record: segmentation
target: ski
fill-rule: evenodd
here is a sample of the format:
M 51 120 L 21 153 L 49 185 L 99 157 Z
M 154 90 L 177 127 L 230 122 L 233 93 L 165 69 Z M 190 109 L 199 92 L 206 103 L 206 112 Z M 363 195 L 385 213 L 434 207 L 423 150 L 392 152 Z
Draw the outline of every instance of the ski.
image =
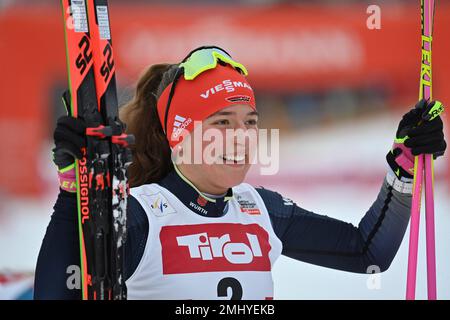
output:
M 112 213 L 111 228 L 112 241 L 110 270 L 111 274 L 113 299 L 117 300 L 126 299 L 126 289 L 123 274 L 124 245 L 126 238 L 126 219 L 127 197 L 129 192 L 127 178 L 127 169 L 131 162 L 131 152 L 128 146 L 134 143 L 134 137 L 124 133 L 124 127 L 118 116 L 118 104 L 115 71 L 115 65 L 111 35 L 108 0 L 88 0 L 88 19 L 91 30 L 91 41 L 93 45 L 94 59 L 94 70 L 97 92 L 97 102 L 107 125 L 112 128 L 111 145 L 111 156 L 109 160 L 111 171 L 112 180 L 109 205 Z
M 71 116 L 82 118 L 86 123 L 87 142 L 82 158 L 76 162 L 78 216 L 80 247 L 80 261 L 82 292 L 82 299 L 106 300 L 127 298 L 123 275 L 123 250 L 126 237 L 126 201 L 128 189 L 126 175 L 127 166 L 131 163 L 131 154 L 127 146 L 133 142 L 133 137 L 123 134 L 123 126 L 119 120 L 114 67 L 108 17 L 102 10 L 108 9 L 106 1 L 82 0 L 61 0 L 62 4 L 65 28 L 66 51 L 71 107 Z

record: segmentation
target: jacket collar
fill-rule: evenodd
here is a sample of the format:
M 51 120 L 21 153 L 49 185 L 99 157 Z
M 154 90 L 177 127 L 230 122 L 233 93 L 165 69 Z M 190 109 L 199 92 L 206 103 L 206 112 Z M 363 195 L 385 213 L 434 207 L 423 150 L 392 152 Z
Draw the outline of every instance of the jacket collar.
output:
M 167 189 L 172 193 L 187 207 L 192 211 L 202 216 L 211 217 L 221 217 L 227 212 L 228 206 L 228 202 L 233 196 L 232 188 L 229 188 L 226 194 L 221 197 L 213 198 L 206 195 L 197 189 L 180 171 L 174 163 L 174 169 L 166 177 L 161 180 L 159 184 L 163 187 Z

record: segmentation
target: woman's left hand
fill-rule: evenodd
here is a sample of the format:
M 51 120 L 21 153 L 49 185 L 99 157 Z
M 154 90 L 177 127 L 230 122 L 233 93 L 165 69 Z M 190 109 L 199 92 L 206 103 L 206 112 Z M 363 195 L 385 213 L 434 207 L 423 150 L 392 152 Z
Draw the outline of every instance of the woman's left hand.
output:
M 420 100 L 415 107 L 405 114 L 399 124 L 393 146 L 391 150 L 386 157 L 388 164 L 399 179 L 405 178 L 412 179 L 414 174 L 414 156 L 424 154 L 433 154 L 434 159 L 444 154 L 446 147 L 446 142 L 444 138 L 443 122 L 440 116 L 444 109 L 443 105 L 438 101 L 432 101 L 429 103 L 425 100 Z

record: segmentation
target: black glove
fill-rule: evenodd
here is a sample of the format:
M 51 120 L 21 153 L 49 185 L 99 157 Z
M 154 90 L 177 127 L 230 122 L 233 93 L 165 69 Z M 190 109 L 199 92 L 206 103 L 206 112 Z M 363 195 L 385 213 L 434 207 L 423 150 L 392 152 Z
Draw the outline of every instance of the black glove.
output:
M 405 114 L 399 124 L 393 147 L 386 157 L 388 163 L 399 179 L 403 177 L 410 179 L 413 178 L 414 160 L 414 156 L 422 154 L 433 154 L 434 159 L 443 155 L 446 149 L 446 142 L 444 138 L 443 125 L 442 119 L 439 115 L 443 110 L 442 104 L 436 100 L 429 103 L 423 99 L 417 103 L 415 107 Z
M 75 158 L 80 159 L 82 158 L 81 148 L 86 147 L 86 127 L 85 123 L 82 119 L 69 116 L 62 116 L 57 121 L 57 125 L 54 134 L 55 147 L 53 150 L 53 160 L 60 171 L 74 163 Z M 63 95 L 63 101 L 67 109 L 70 109 L 70 99 L 67 90 Z
M 444 154 L 446 147 L 446 142 L 444 138 L 443 125 L 442 118 L 438 115 L 431 120 L 427 120 L 433 116 L 429 114 L 435 105 L 436 101 L 427 104 L 426 100 L 421 100 L 416 104 L 415 108 L 406 114 L 401 121 L 397 133 L 397 137 L 401 138 L 406 136 L 410 137 L 404 141 L 404 145 L 412 150 L 410 151 L 414 156 L 422 154 L 433 154 L 435 159 Z M 420 120 L 422 123 L 418 124 Z

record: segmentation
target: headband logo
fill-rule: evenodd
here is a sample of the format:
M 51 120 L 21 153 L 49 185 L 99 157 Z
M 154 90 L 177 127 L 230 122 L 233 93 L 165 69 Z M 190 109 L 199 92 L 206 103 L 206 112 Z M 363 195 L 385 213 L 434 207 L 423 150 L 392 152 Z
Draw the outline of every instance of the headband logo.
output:
M 176 114 L 175 119 L 173 124 L 173 128 L 172 139 L 176 139 L 181 133 L 192 121 L 191 117 L 187 119 Z
M 210 88 L 205 92 L 199 95 L 204 99 L 208 99 L 210 95 L 214 95 L 218 92 L 225 90 L 229 93 L 235 91 L 235 88 L 241 88 L 239 87 L 247 88 L 251 90 L 253 89 L 245 82 L 239 81 L 223 80 L 222 82 Z
M 251 97 L 243 95 L 235 95 L 237 96 L 233 96 L 225 98 L 226 101 L 231 102 L 250 102 L 251 98 Z

